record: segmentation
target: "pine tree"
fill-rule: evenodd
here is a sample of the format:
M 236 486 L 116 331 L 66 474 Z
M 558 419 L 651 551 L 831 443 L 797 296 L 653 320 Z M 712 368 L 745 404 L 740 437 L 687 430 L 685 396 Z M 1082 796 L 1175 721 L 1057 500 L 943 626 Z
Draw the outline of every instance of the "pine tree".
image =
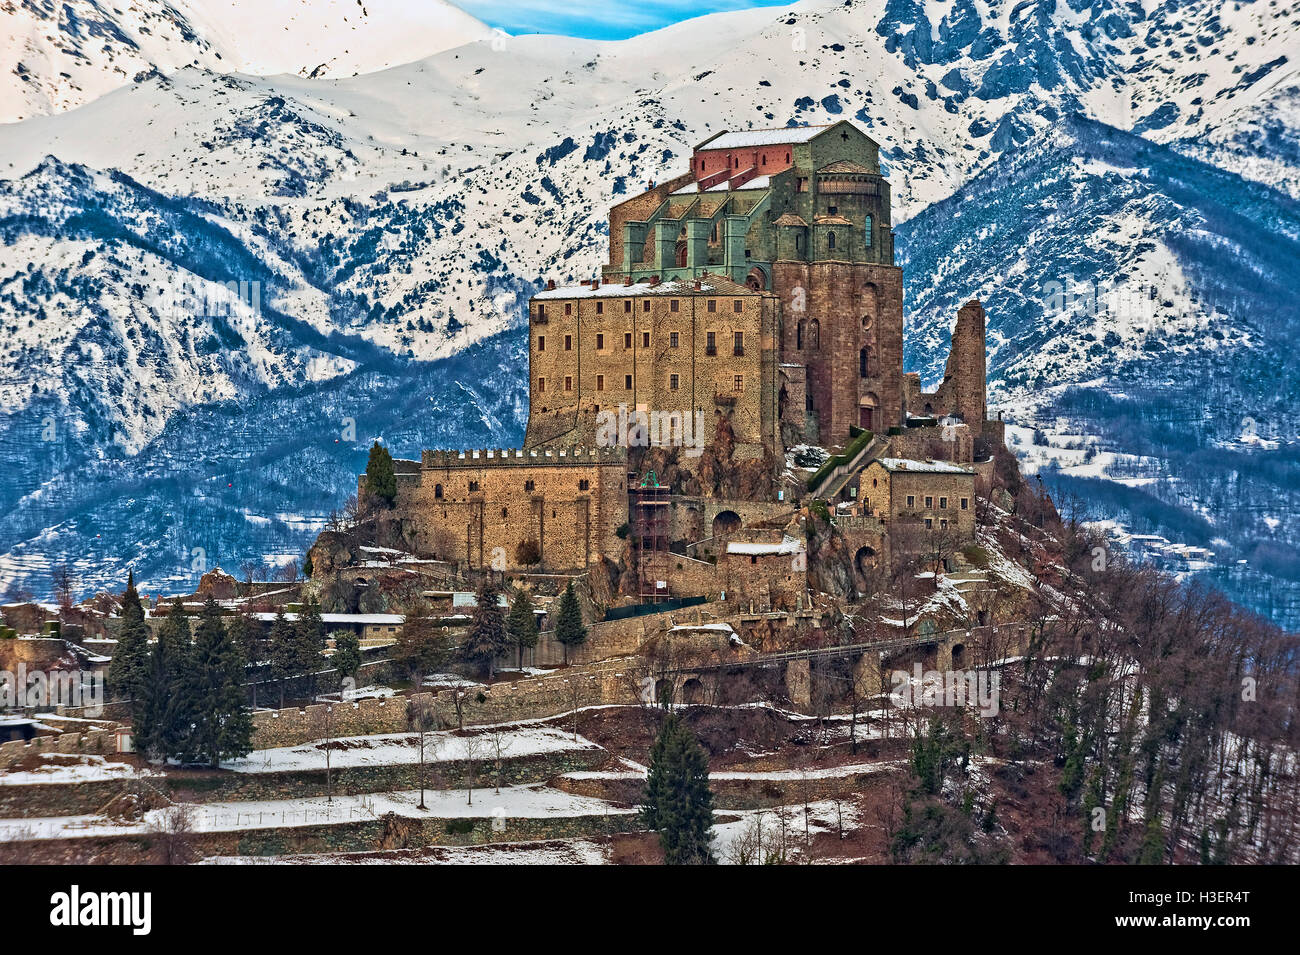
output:
M 537 646 L 538 640 L 538 631 L 535 612 L 530 595 L 523 587 L 516 587 L 514 592 L 506 622 L 506 628 L 511 641 L 516 646 L 518 655 L 518 667 L 523 668 L 523 650 Z
M 370 450 L 366 471 L 365 489 L 370 497 L 390 508 L 394 505 L 397 492 L 395 473 L 391 453 L 376 440 Z
M 249 677 L 252 682 L 252 709 L 257 710 L 257 681 L 261 678 L 267 653 L 267 641 L 262 626 L 251 615 L 244 613 L 231 619 L 228 632 L 238 648 L 245 662 L 246 668 L 250 668 Z
M 564 646 L 564 661 L 567 665 L 569 648 L 584 643 L 587 638 L 587 630 L 583 623 L 581 610 L 572 581 L 571 579 L 560 599 L 555 628 L 555 639 Z
M 339 629 L 332 634 L 335 645 L 335 652 L 330 660 L 339 673 L 341 679 L 351 679 L 354 683 L 362 661 L 359 640 L 355 633 Z
M 642 812 L 647 829 L 658 830 L 666 864 L 712 864 L 711 834 L 713 798 L 709 785 L 707 757 L 693 733 L 671 713 L 666 719 L 651 750 L 647 783 Z
M 243 687 L 244 665 L 242 657 L 225 627 L 217 603 L 209 596 L 202 612 L 194 643 L 193 658 L 185 684 L 186 693 L 194 707 L 194 723 L 185 750 L 185 758 L 194 761 L 203 760 L 215 768 L 221 759 L 244 756 L 251 751 L 252 719 L 246 706 Z
M 479 587 L 476 596 L 476 606 L 471 616 L 470 632 L 465 642 L 463 651 L 469 662 L 486 670 L 489 681 L 495 676 L 495 658 L 509 651 L 511 639 L 506 629 L 505 616 L 499 603 L 501 590 L 489 576 Z
M 271 629 L 269 650 L 271 678 L 277 682 L 280 693 L 280 707 L 284 708 L 284 693 L 285 681 L 299 675 L 297 667 L 299 661 L 297 629 L 285 617 L 282 611 L 277 614 Z
M 316 672 L 320 669 L 321 653 L 326 647 L 326 634 L 318 602 L 311 597 L 303 608 L 296 625 L 297 643 L 297 668 L 300 674 L 311 676 L 311 695 L 315 696 Z
M 192 718 L 189 708 L 190 698 L 182 685 L 188 674 L 192 651 L 190 625 L 179 597 L 173 603 L 159 631 L 150 659 L 150 674 L 144 690 L 141 716 L 135 734 L 135 748 L 150 757 L 164 759 L 182 753 Z
M 431 614 L 427 603 L 422 600 L 417 600 L 406 608 L 405 620 L 392 652 L 392 660 L 403 668 L 417 688 L 421 686 L 425 677 L 445 665 L 449 655 L 448 631 L 438 626 Z
M 149 630 L 145 621 L 143 609 L 131 571 L 123 598 L 120 626 L 108 676 L 110 685 L 116 698 L 133 701 L 133 725 L 138 724 L 149 674 Z

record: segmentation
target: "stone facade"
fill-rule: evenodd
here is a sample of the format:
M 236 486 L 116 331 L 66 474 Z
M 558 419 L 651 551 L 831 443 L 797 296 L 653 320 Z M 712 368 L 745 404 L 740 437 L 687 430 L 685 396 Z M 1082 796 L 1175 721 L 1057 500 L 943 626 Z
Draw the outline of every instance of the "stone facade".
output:
M 775 297 L 713 275 L 690 282 L 599 284 L 551 288 L 535 295 L 530 304 L 530 417 L 525 445 L 529 448 L 578 443 L 597 446 L 650 444 L 686 447 L 679 461 L 686 468 L 713 439 L 716 420 L 729 417 L 740 460 L 779 449 L 776 355 L 778 307 Z M 641 429 L 637 431 L 637 412 L 647 415 Z
M 986 315 L 978 300 L 970 300 L 960 309 L 952 335 L 952 342 L 941 384 L 935 392 L 927 393 L 921 391 L 918 376 L 913 373 L 905 376 L 905 407 L 908 414 L 936 418 L 950 416 L 958 418 L 974 429 L 980 430 L 987 416 L 986 375 Z
M 928 530 L 951 530 L 955 539 L 973 540 L 975 528 L 975 471 L 971 468 L 947 462 L 919 461 L 891 458 L 882 458 L 868 464 L 861 474 L 859 496 L 870 515 L 889 523 L 913 522 Z
M 519 450 L 425 451 L 417 468 L 398 471 L 397 510 L 417 549 L 463 563 L 467 568 L 581 570 L 622 546 L 615 532 L 626 516 L 626 455 L 618 448 L 571 447 Z

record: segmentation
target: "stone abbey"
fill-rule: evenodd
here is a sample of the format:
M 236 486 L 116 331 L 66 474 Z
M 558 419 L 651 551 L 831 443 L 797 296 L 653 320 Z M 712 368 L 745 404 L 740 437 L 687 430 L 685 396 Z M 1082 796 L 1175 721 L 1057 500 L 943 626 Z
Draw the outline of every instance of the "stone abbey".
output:
M 851 510 L 880 536 L 890 520 L 968 532 L 974 521 L 959 506 L 974 499 L 977 439 L 1002 440 L 999 422 L 986 422 L 984 310 L 973 300 L 960 309 L 944 378 L 935 392 L 922 392 L 919 376 L 903 371 L 903 275 L 894 260 L 889 181 L 881 174 L 877 144 L 848 121 L 829 125 L 719 133 L 696 147 L 687 172 L 611 208 L 609 261 L 598 276 L 568 287 L 550 282 L 529 301 L 530 414 L 523 448 L 425 452 L 419 462 L 399 460 L 397 513 L 407 537 L 425 554 L 472 569 L 582 571 L 598 564 L 634 569 L 622 577 L 624 596 L 678 596 L 708 587 L 692 567 L 706 554 L 719 575 L 727 566 L 730 540 L 749 539 L 738 551 L 757 569 L 765 533 L 778 554 L 789 550 L 786 528 L 810 495 Z M 853 457 L 807 481 L 791 477 L 785 450 L 804 444 L 846 449 Z M 890 460 L 871 494 L 861 487 L 868 463 Z M 952 501 L 953 514 L 924 513 L 917 500 Z M 897 502 L 879 490 L 894 484 L 909 489 Z M 933 494 L 923 493 L 927 474 L 944 486 Z M 953 463 L 941 469 L 920 466 L 937 458 Z M 881 483 L 883 474 L 908 477 Z

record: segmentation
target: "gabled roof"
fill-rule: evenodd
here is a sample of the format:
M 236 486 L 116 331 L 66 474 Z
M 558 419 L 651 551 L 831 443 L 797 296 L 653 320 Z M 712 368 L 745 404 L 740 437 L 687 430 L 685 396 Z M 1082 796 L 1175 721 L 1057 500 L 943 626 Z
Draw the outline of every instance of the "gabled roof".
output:
M 774 145 L 801 144 L 809 141 L 836 124 L 824 124 L 815 126 L 794 126 L 779 128 L 745 130 L 732 132 L 725 131 L 697 145 L 695 150 L 732 149 Z
M 818 174 L 832 174 L 836 173 L 845 174 L 872 174 L 872 170 L 852 160 L 840 160 L 829 164 L 817 170 Z
M 820 225 L 851 226 L 853 223 L 848 219 L 839 215 L 819 215 L 814 217 L 814 224 Z
M 909 472 L 963 474 L 974 474 L 973 469 L 951 462 L 932 460 L 920 460 L 883 457 L 875 461 L 887 470 L 893 472 Z
M 784 213 L 774 221 L 774 225 L 781 226 L 795 226 L 806 227 L 807 223 L 802 217 L 793 213 L 787 212 Z

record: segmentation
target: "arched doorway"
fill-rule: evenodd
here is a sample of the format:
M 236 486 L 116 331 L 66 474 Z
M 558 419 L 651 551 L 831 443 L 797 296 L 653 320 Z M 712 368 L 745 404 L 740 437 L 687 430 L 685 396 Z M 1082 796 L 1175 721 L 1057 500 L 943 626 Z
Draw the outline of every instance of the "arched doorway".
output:
M 712 534 L 714 538 L 726 538 L 742 528 L 742 520 L 736 512 L 729 510 L 725 510 L 718 513 L 712 521 Z
M 767 275 L 761 267 L 755 266 L 749 272 L 745 283 L 748 288 L 758 291 L 762 291 L 767 289 Z
M 879 418 L 879 398 L 874 392 L 870 392 L 860 399 L 860 414 L 859 426 L 866 430 L 874 431 L 880 423 Z
M 675 265 L 680 268 L 687 266 L 687 244 L 683 239 L 677 242 L 675 250 Z
M 963 644 L 958 643 L 953 645 L 951 653 L 952 665 L 954 669 L 960 668 L 964 661 L 964 656 L 965 648 Z
M 869 546 L 862 546 L 856 553 L 854 559 L 854 565 L 858 572 L 864 576 L 869 576 L 874 567 L 877 555 L 876 550 Z
M 682 702 L 686 704 L 699 704 L 704 702 L 704 689 L 703 684 L 699 678 L 690 678 L 683 683 L 681 692 L 682 696 Z

